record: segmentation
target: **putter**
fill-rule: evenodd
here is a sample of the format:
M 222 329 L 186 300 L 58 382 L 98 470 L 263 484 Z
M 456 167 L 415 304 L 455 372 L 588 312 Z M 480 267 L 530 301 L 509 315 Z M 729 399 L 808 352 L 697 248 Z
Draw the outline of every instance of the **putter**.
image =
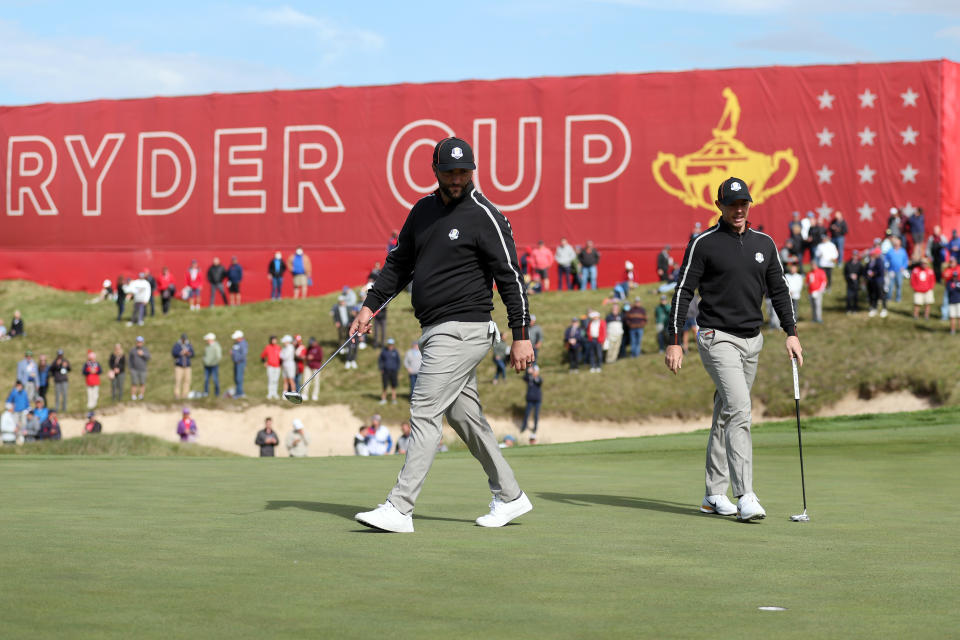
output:
M 345 347 L 361 333 L 358 331 L 353 334 L 314 372 L 306 382 L 304 382 L 296 392 L 286 390 L 283 394 L 283 398 L 292 403 L 297 405 L 302 404 L 303 400 L 302 392 L 310 383 L 339 353 Z M 399 293 L 398 291 L 382 304 L 371 316 L 371 320 L 377 316 Z M 404 290 L 404 286 L 399 290 Z
M 791 357 L 797 424 L 801 477 L 801 481 L 803 501 L 803 512 L 797 515 L 793 515 L 789 518 L 794 522 L 809 522 L 810 519 L 807 513 L 807 509 L 805 493 L 805 485 L 802 446 L 802 441 L 800 421 L 799 404 L 800 395 L 799 388 L 798 368 L 796 358 Z

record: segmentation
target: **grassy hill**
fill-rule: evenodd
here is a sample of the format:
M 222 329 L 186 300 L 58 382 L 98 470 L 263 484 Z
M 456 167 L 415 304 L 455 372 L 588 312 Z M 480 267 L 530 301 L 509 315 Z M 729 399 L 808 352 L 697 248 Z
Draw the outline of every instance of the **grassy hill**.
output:
M 195 444 L 183 444 L 166 441 L 155 437 L 132 433 L 119 433 L 115 434 L 97 434 L 54 441 L 44 441 L 29 443 L 15 447 L 0 447 L 0 455 L 61 456 L 157 457 L 236 457 L 237 455 L 217 448 Z
M 171 346 L 184 331 L 200 351 L 206 331 L 215 332 L 226 353 L 231 331 L 242 328 L 250 342 L 252 356 L 247 371 L 247 400 L 201 399 L 190 403 L 210 407 L 264 402 L 266 379 L 257 357 L 269 335 L 299 334 L 318 337 L 328 354 L 339 346 L 329 313 L 335 295 L 210 309 L 192 314 L 179 302 L 167 317 L 148 317 L 145 327 L 127 327 L 125 322 L 115 322 L 116 308 L 112 303 L 86 304 L 87 294 L 62 292 L 19 281 L 0 281 L 0 315 L 8 321 L 16 307 L 26 318 L 27 338 L 0 343 L 0 388 L 7 389 L 14 383 L 15 365 L 27 347 L 51 357 L 62 347 L 73 365 L 68 409 L 80 416 L 86 402 L 80 369 L 88 347 L 95 350 L 104 366 L 115 341 L 129 350 L 137 335 L 143 335 L 153 356 L 149 372 L 147 403 L 173 406 Z M 809 306 L 802 301 L 800 333 L 807 363 L 802 371 L 803 411 L 809 413 L 832 404 L 851 391 L 866 398 L 879 391 L 904 389 L 931 397 L 938 405 L 960 405 L 960 385 L 955 364 L 960 360 L 960 337 L 950 336 L 941 320 L 913 321 L 909 301 L 893 305 L 887 319 L 844 315 L 841 285 L 827 294 L 824 325 L 809 324 Z M 707 414 L 714 389 L 695 352 L 695 340 L 679 378 L 669 374 L 657 352 L 652 320 L 644 337 L 644 356 L 607 365 L 601 374 L 570 375 L 562 361 L 562 332 L 572 316 L 601 306 L 607 292 L 551 292 L 531 297 L 530 306 L 547 335 L 541 358 L 544 378 L 544 413 L 583 419 L 635 420 L 650 416 L 694 416 Z M 380 382 L 374 349 L 359 352 L 359 369 L 347 372 L 335 361 L 322 374 L 322 403 L 345 403 L 360 416 L 378 412 L 393 423 L 407 416 L 408 404 L 378 406 Z M 783 351 L 783 333 L 768 331 L 754 394 L 774 415 L 789 415 L 793 410 L 791 372 Z M 489 359 L 480 366 L 481 392 L 486 411 L 495 416 L 523 415 L 525 386 L 518 376 L 510 374 L 505 385 L 492 386 L 493 366 Z M 403 352 L 420 333 L 406 294 L 401 294 L 388 309 L 388 331 Z M 652 284 L 636 289 L 652 319 L 657 297 Z M 111 405 L 109 381 L 103 378 L 100 408 L 108 411 Z M 221 387 L 232 386 L 232 370 L 227 360 L 221 365 Z M 203 368 L 198 358 L 194 364 L 193 389 L 202 388 Z M 505 313 L 498 299 L 494 318 L 505 328 Z M 400 392 L 406 389 L 406 376 L 402 372 Z
M 756 489 L 768 515 L 763 522 L 746 524 L 697 512 L 703 489 L 703 433 L 512 449 L 505 452 L 535 510 L 497 531 L 474 526 L 473 519 L 485 512 L 489 494 L 479 465 L 467 452 L 449 452 L 437 458 L 414 513 L 414 535 L 380 535 L 353 522 L 353 515 L 382 501 L 402 462 L 397 458 L 137 459 L 10 457 L 0 462 L 0 484 L 4 489 L 1 599 L 13 603 L 3 615 L 4 638 L 141 638 L 454 638 L 740 638 L 940 638 L 956 636 L 957 554 L 954 542 L 960 516 L 945 500 L 944 489 L 960 484 L 960 409 L 942 409 L 920 413 L 813 421 L 803 440 L 810 523 L 788 521 L 802 509 L 796 433 L 791 421 L 757 428 L 754 435 Z

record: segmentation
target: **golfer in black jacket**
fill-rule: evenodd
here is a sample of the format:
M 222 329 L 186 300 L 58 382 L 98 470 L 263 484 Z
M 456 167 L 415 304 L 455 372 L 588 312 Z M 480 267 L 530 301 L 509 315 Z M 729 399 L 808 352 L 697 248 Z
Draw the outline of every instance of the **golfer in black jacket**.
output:
M 363 525 L 390 532 L 413 532 L 412 511 L 442 437 L 442 419 L 444 415 L 485 469 L 493 496 L 489 513 L 476 519 L 479 526 L 500 527 L 533 508 L 519 487 L 481 410 L 475 369 L 500 335 L 491 317 L 493 281 L 507 309 L 508 324 L 512 332 L 511 365 L 521 371 L 535 360 L 529 336 L 530 315 L 509 221 L 475 188 L 471 180 L 475 167 L 472 148 L 460 138 L 445 138 L 435 146 L 432 167 L 439 184 L 437 191 L 421 199 L 411 210 L 399 234 L 397 245 L 388 255 L 383 268 L 349 331 L 369 332 L 372 312 L 413 279 L 412 304 L 423 331 L 420 341 L 422 364 L 411 400 L 411 439 L 403 468 L 385 503 L 372 511 L 355 515 Z
M 679 343 L 690 301 L 698 288 L 701 296 L 698 314 L 698 349 L 704 366 L 716 385 L 713 418 L 706 456 L 706 494 L 700 509 L 704 513 L 735 515 L 742 520 L 762 519 L 766 515 L 753 490 L 750 391 L 755 378 L 763 337 L 760 331 L 763 321 L 761 306 L 764 294 L 769 296 L 786 334 L 786 351 L 802 365 L 802 350 L 796 331 L 796 320 L 777 248 L 772 238 L 749 228 L 747 219 L 752 199 L 744 181 L 730 177 L 719 186 L 716 203 L 722 214 L 716 225 L 694 239 L 687 246 L 666 328 L 668 345 L 664 363 L 675 375 L 681 367 L 684 353 Z M 729 485 L 739 501 L 736 506 L 725 496 Z

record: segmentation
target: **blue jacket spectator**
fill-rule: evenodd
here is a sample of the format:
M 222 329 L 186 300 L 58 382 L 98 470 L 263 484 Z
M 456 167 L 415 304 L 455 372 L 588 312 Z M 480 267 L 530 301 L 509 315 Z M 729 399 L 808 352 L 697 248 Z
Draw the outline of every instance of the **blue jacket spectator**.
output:
M 14 387 L 8 395 L 5 402 L 13 404 L 14 410 L 17 414 L 26 411 L 30 408 L 30 402 L 29 397 L 21 381 L 17 380 Z
M 378 368 L 382 371 L 387 371 L 392 372 L 399 371 L 400 365 L 400 361 L 399 352 L 395 349 L 384 348 L 381 352 L 378 359 Z
M 192 346 L 187 338 L 186 334 L 181 334 L 181 340 L 174 344 L 171 352 L 174 359 L 174 366 L 181 367 L 191 367 L 191 360 L 194 355 L 194 351 Z

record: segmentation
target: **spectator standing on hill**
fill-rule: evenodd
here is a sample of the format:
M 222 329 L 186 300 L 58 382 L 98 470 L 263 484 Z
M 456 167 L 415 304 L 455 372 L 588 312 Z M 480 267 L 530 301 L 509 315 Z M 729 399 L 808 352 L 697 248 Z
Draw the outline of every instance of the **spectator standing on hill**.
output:
M 46 420 L 41 423 L 40 430 L 36 436 L 37 440 L 61 440 L 62 434 L 56 409 L 51 409 Z
M 955 258 L 960 262 L 960 236 L 957 229 L 951 231 L 951 237 L 947 245 L 947 249 L 951 257 Z M 14 312 L 15 320 L 18 316 L 18 312 Z M 11 336 L 13 336 L 13 329 L 11 326 Z
M 174 360 L 174 371 L 175 375 L 174 390 L 174 399 L 185 399 L 189 397 L 192 379 L 192 359 L 195 354 L 193 347 L 188 338 L 186 333 L 182 333 L 179 341 L 174 344 L 171 351 L 172 356 Z
M 785 277 L 793 309 L 794 319 L 799 319 L 799 302 L 802 296 L 804 285 L 804 278 L 803 274 L 799 273 L 799 260 L 795 258 L 786 263 L 788 271 Z
M 598 373 L 602 370 L 603 356 L 603 346 L 606 340 L 606 323 L 597 311 L 591 310 L 588 314 L 588 322 L 585 330 L 587 357 L 591 373 Z
M 948 266 L 943 275 L 945 287 L 945 293 L 948 306 L 948 316 L 950 320 L 950 331 L 951 335 L 955 335 L 960 327 L 960 269 L 957 258 L 951 255 L 948 262 Z
M 911 272 L 910 284 L 914 291 L 914 306 L 913 315 L 914 319 L 919 319 L 920 306 L 924 306 L 924 319 L 929 321 L 930 315 L 930 308 L 934 301 L 934 294 L 933 290 L 935 282 L 935 277 L 932 269 L 930 266 L 928 257 L 923 256 L 920 263 L 914 266 Z
M 206 343 L 203 356 L 204 374 L 204 396 L 209 396 L 209 384 L 212 377 L 213 380 L 215 397 L 219 397 L 220 393 L 219 374 L 219 365 L 223 355 L 221 346 L 216 340 L 215 334 L 211 332 L 204 335 L 204 340 Z
M 356 314 L 348 306 L 345 297 L 341 295 L 338 298 L 338 302 L 331 310 L 331 315 L 335 326 L 338 332 L 338 343 L 343 344 L 351 334 L 350 327 Z M 351 341 L 349 345 L 343 350 L 345 363 L 344 369 L 356 368 L 356 363 L 357 341 Z
M 96 359 L 96 354 L 92 350 L 87 352 L 87 360 L 84 365 L 82 372 L 85 378 L 87 397 L 87 409 L 91 410 L 96 408 L 99 400 L 100 382 L 100 375 L 102 372 L 102 367 Z
M 113 350 L 108 359 L 108 365 L 109 369 L 107 375 L 111 382 L 111 399 L 115 402 L 120 402 L 123 398 L 123 392 L 126 367 L 126 357 L 121 343 L 116 343 Z
M 895 236 L 891 240 L 892 244 L 892 248 L 886 255 L 886 266 L 889 277 L 889 287 L 886 295 L 887 300 L 893 299 L 894 294 L 896 303 L 902 301 L 902 284 L 904 275 L 906 274 L 909 263 L 909 258 L 906 251 L 902 246 L 902 242 L 899 237 Z
M 128 296 L 132 299 L 133 305 L 133 312 L 130 320 L 126 325 L 130 326 L 136 325 L 143 326 L 145 319 L 147 306 L 151 299 L 151 288 L 149 283 L 145 278 L 145 274 L 141 272 L 136 279 L 132 280 L 127 286 Z
M 687 306 L 697 290 L 700 294 L 698 348 L 704 367 L 715 384 L 713 421 L 708 442 L 705 473 L 706 489 L 700 511 L 721 515 L 736 515 L 741 520 L 763 519 L 766 515 L 753 490 L 750 390 L 754 381 L 763 341 L 762 299 L 765 293 L 770 297 L 786 334 L 785 349 L 802 366 L 802 349 L 796 334 L 796 323 L 776 246 L 771 237 L 750 229 L 747 219 L 752 201 L 746 183 L 731 176 L 720 184 L 715 203 L 721 214 L 718 223 L 687 246 L 667 328 L 669 346 L 665 355 L 665 366 L 676 375 L 680 370 L 684 355 L 679 343 L 679 331 L 686 319 Z M 740 502 L 735 507 L 726 495 L 728 486 Z
M 281 347 L 280 352 L 281 372 L 283 380 L 283 388 L 284 392 L 291 391 L 297 391 L 294 385 L 295 381 L 296 371 L 295 350 L 292 337 L 288 334 L 282 337 L 280 343 Z
M 8 401 L 5 405 L 5 410 L 0 419 L 0 437 L 4 446 L 15 446 L 20 432 L 19 421 L 15 413 L 13 404 Z
M 290 457 L 308 457 L 308 447 L 310 443 L 310 439 L 304 428 L 302 421 L 298 419 L 294 419 L 292 424 L 293 428 L 286 438 L 285 445 L 288 450 Z
M 264 424 L 264 428 L 258 431 L 255 440 L 255 445 L 259 447 L 260 457 L 275 457 L 275 449 L 279 444 L 279 439 L 277 434 L 272 427 L 272 417 L 266 417 Z
M 839 254 L 837 248 L 825 234 L 815 250 L 815 254 L 816 258 L 814 263 L 822 269 L 825 275 L 826 281 L 826 289 L 829 290 L 831 286 L 833 269 L 836 267 Z
M 25 324 L 20 310 L 15 310 L 9 327 L 8 336 L 11 338 L 25 337 Z
M 6 402 L 12 404 L 17 418 L 18 425 L 22 424 L 27 412 L 30 408 L 30 400 L 28 395 L 21 380 L 16 380 L 13 388 L 6 398 Z
M 501 340 L 494 343 L 492 350 L 492 356 L 495 367 L 495 374 L 492 382 L 495 386 L 501 380 L 506 381 L 506 364 L 509 357 L 510 347 L 505 341 Z
M 102 424 L 96 419 L 96 415 L 94 411 L 89 411 L 87 415 L 87 420 L 83 427 L 82 435 L 87 435 L 98 434 L 102 432 Z
M 925 233 L 925 218 L 922 207 L 917 209 L 909 219 L 909 225 L 911 237 L 914 247 L 922 247 L 923 245 Z
M 162 314 L 166 316 L 169 312 L 172 300 L 176 294 L 176 286 L 174 278 L 168 267 L 164 266 L 161 270 L 161 274 L 157 280 L 157 287 L 160 292 Z
M 818 264 L 814 264 L 810 271 L 806 275 L 806 282 L 808 289 L 812 311 L 812 318 L 815 323 L 822 323 L 822 315 L 823 297 L 827 287 L 827 277 L 824 271 Z
M 320 369 L 323 363 L 323 351 L 322 347 L 315 337 L 309 337 L 305 360 L 305 365 L 304 374 L 309 381 L 303 391 L 302 396 L 304 400 L 308 400 L 308 396 L 315 402 L 319 400 L 320 382 L 320 377 L 314 377 L 314 372 Z
M 868 314 L 870 318 L 877 315 L 877 308 L 878 304 L 882 304 L 882 310 L 879 317 L 885 318 L 887 315 L 887 298 L 884 294 L 885 270 L 884 258 L 881 250 L 878 246 L 871 250 L 871 255 L 868 263 L 866 267 L 866 275 L 868 290 L 868 297 L 870 310 Z
M 116 321 L 122 321 L 126 303 L 129 293 L 128 287 L 130 280 L 120 274 L 116 281 L 116 296 L 115 300 L 117 307 L 117 316 Z
M 281 374 L 281 361 L 280 356 L 281 348 L 275 335 L 271 335 L 267 344 L 262 351 L 260 355 L 261 362 L 265 364 L 267 379 L 267 399 L 279 399 L 278 387 Z
M 533 420 L 530 437 L 531 443 L 536 440 L 536 436 L 538 428 L 539 416 L 542 403 L 542 379 L 538 365 L 534 364 L 524 375 L 524 380 L 527 386 L 525 399 L 526 405 L 523 422 L 520 430 L 522 434 L 527 430 L 531 413 L 533 414 Z
M 569 366 L 569 372 L 577 374 L 579 365 L 581 361 L 581 353 L 584 343 L 582 326 L 579 318 L 573 317 L 570 324 L 564 331 L 564 353 Z
M 241 304 L 241 284 L 243 277 L 243 269 L 239 262 L 237 257 L 233 256 L 231 260 L 231 264 L 227 270 L 226 277 L 228 282 L 229 302 L 230 305 L 237 305 Z
M 55 398 L 54 407 L 57 411 L 66 412 L 67 406 L 69 375 L 71 368 L 69 361 L 65 358 L 63 350 L 59 349 L 51 366 L 55 392 Z
M 155 297 L 158 286 L 157 279 L 152 274 L 149 268 L 144 268 L 143 273 L 143 279 L 150 285 L 149 309 L 151 317 L 155 316 Z
M 604 342 L 604 348 L 606 349 L 605 362 L 609 364 L 617 361 L 624 333 L 623 316 L 619 303 L 613 303 L 610 311 L 605 318 L 606 334 L 606 339 Z
M 308 286 L 311 282 L 312 270 L 310 259 L 306 256 L 302 247 L 298 247 L 295 251 L 288 259 L 288 268 L 292 275 L 294 291 L 294 299 L 299 297 L 306 298 Z
M 38 418 L 36 409 L 32 409 L 27 412 L 27 415 L 22 427 L 20 429 L 20 441 L 24 443 L 33 442 L 37 439 L 42 421 Z M 49 414 L 45 409 L 44 411 L 44 421 Z M 38 398 L 38 402 L 42 402 L 42 399 Z
M 189 408 L 183 408 L 182 413 L 182 419 L 178 422 L 176 431 L 181 443 L 196 442 L 198 430 L 196 421 L 191 417 Z
M 417 378 L 422 364 L 422 356 L 419 347 L 419 342 L 415 340 L 411 343 L 411 347 L 406 351 L 403 364 L 408 373 L 410 388 L 410 397 L 411 399 L 416 385 Z
M 210 286 L 209 308 L 213 308 L 215 304 L 215 297 L 218 291 L 225 306 L 229 303 L 224 285 L 224 281 L 227 276 L 226 270 L 218 257 L 214 257 L 211 264 L 208 268 L 206 274 L 206 278 Z
M 943 234 L 939 225 L 935 225 L 932 232 L 927 240 L 926 255 L 930 257 L 932 269 L 933 269 L 937 283 L 942 282 L 942 268 L 945 258 L 945 248 L 948 241 Z
M 567 290 L 572 290 L 573 286 L 573 264 L 577 257 L 574 249 L 568 242 L 567 238 L 561 238 L 560 243 L 557 248 L 554 255 L 554 260 L 557 266 L 558 282 L 558 290 L 563 290 L 565 286 Z
M 529 335 L 530 341 L 533 346 L 534 352 L 534 363 L 538 361 L 540 351 L 543 344 L 544 335 L 542 327 L 538 324 L 536 315 L 531 314 L 530 316 Z
M 664 353 L 667 344 L 665 330 L 667 320 L 671 310 L 671 306 L 666 295 L 661 294 L 659 298 L 659 303 L 655 310 L 655 325 L 657 333 L 657 340 L 659 353 Z
M 18 362 L 16 369 L 16 378 L 22 382 L 30 403 L 35 399 L 38 386 L 38 380 L 39 374 L 36 362 L 33 358 L 33 351 L 28 349 L 24 353 L 23 359 Z
M 385 346 L 379 355 L 378 360 L 378 368 L 381 373 L 382 389 L 380 403 L 381 405 L 386 403 L 386 397 L 389 386 L 391 396 L 391 402 L 396 405 L 396 390 L 398 382 L 398 373 L 400 366 L 400 358 L 395 346 L 395 342 L 393 338 L 388 338 Z
M 137 336 L 135 345 L 129 352 L 128 360 L 131 382 L 131 400 L 144 400 L 147 377 L 147 368 L 151 355 L 145 344 L 143 336 Z
M 844 265 L 844 276 L 846 284 L 846 312 L 850 314 L 859 312 L 859 298 L 860 286 L 864 273 L 865 269 L 858 250 L 853 250 L 851 257 Z
M 636 297 L 634 302 L 624 314 L 623 319 L 629 338 L 630 351 L 631 357 L 639 357 L 642 353 L 642 340 L 647 320 L 647 314 L 646 310 L 643 306 L 639 297 Z
M 383 308 L 373 320 L 373 346 L 376 348 L 383 348 L 387 332 L 387 324 L 388 308 Z M 356 303 L 351 304 L 349 298 L 347 298 L 347 304 L 352 310 L 356 305 Z M 349 293 L 355 297 L 355 293 L 348 288 Z
M 271 282 L 271 300 L 280 300 L 282 296 L 283 276 L 287 269 L 286 265 L 283 260 L 281 252 L 277 251 L 274 255 L 273 259 L 268 263 L 268 278 Z
M 581 289 L 585 290 L 589 288 L 597 290 L 598 266 L 600 256 L 595 248 L 592 240 L 587 240 L 586 245 L 578 254 L 578 258 L 580 266 L 580 275 Z
M 842 212 L 837 211 L 833 213 L 833 218 L 828 228 L 829 236 L 836 248 L 838 253 L 838 258 L 841 263 L 844 263 L 844 257 L 845 237 L 849 232 L 847 223 L 844 218 Z
M 534 270 L 539 276 L 544 291 L 550 290 L 550 270 L 554 263 L 554 255 L 546 245 L 543 240 L 539 240 L 537 246 L 532 252 L 531 256 Z
M 47 393 L 49 385 L 51 369 L 45 354 L 40 354 L 37 361 L 37 396 L 41 397 L 46 402 Z
M 201 307 L 201 299 L 203 276 L 197 260 L 193 259 L 187 271 L 185 277 L 187 292 L 187 297 L 189 301 L 191 311 L 199 311 Z
M 294 390 L 299 390 L 302 384 L 306 358 L 307 347 L 303 343 L 302 337 L 299 333 L 294 336 L 294 357 L 296 372 L 294 383 Z
M 663 282 L 670 282 L 672 278 L 672 273 L 675 267 L 674 260 L 669 253 L 671 247 L 667 244 L 656 257 L 656 271 L 659 280 Z
M 38 428 L 40 423 L 42 423 L 49 415 L 50 410 L 46 406 L 45 401 L 41 398 L 38 397 L 35 402 L 35 406 L 33 410 L 34 415 L 38 418 Z
M 244 384 L 245 369 L 249 352 L 249 345 L 242 330 L 236 330 L 232 333 L 231 338 L 234 342 L 231 348 L 231 358 L 233 365 L 233 373 L 235 389 L 234 392 L 234 397 L 239 398 L 245 397 Z

